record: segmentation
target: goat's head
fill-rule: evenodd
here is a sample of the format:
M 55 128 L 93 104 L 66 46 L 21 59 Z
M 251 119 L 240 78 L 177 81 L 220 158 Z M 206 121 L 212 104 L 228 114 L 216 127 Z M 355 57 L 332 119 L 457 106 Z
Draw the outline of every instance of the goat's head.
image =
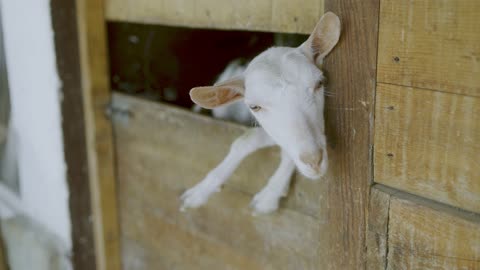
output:
M 324 101 L 324 89 L 323 85 L 324 77 L 320 67 L 324 58 L 334 47 L 339 40 L 340 32 L 340 20 L 335 14 L 328 12 L 321 18 L 310 37 L 299 48 L 274 47 L 262 53 L 252 60 L 243 75 L 220 83 L 214 86 L 193 88 L 190 93 L 191 99 L 202 107 L 211 109 L 243 99 L 255 117 L 265 130 L 292 158 L 302 174 L 310 178 L 318 178 L 322 172 L 321 163 L 326 147 L 323 113 Z

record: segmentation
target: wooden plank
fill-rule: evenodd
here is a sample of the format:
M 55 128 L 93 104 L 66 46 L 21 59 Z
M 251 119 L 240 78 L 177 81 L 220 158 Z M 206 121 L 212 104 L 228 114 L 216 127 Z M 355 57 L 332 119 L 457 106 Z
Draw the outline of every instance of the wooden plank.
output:
M 388 232 L 388 259 L 387 269 L 449 269 L 480 269 L 480 219 L 478 215 L 467 215 L 449 208 L 435 205 L 428 202 L 421 202 L 410 197 L 404 199 L 393 196 L 390 205 L 390 212 Z
M 80 50 L 83 101 L 85 117 L 88 166 L 94 230 L 95 252 L 96 265 L 97 269 L 114 270 L 120 269 L 117 206 L 114 166 L 113 143 L 111 123 L 105 116 L 105 111 L 110 101 L 109 79 L 107 62 L 105 22 L 103 1 L 93 0 L 77 0 L 76 4 Z
M 162 222 L 170 224 L 197 237 L 199 242 L 205 241 L 219 243 L 246 258 L 250 258 L 249 263 L 258 264 L 263 269 L 316 269 L 322 237 L 321 232 L 326 220 L 323 201 L 326 191 L 324 184 L 297 178 L 287 200 L 281 203 L 282 208 L 278 213 L 268 216 L 252 217 L 248 205 L 254 193 L 261 189 L 278 164 L 278 150 L 268 149 L 260 151 L 247 158 L 221 192 L 214 195 L 204 207 L 184 213 L 179 211 L 180 204 L 179 196 L 185 189 L 194 185 L 223 158 L 235 137 L 243 133 L 245 127 L 224 122 L 165 105 L 122 95 L 114 94 L 114 124 L 116 137 L 117 167 L 122 237 L 133 240 L 123 245 L 124 255 L 132 259 L 130 242 L 138 240 L 143 251 L 153 256 L 171 247 L 169 243 L 160 241 L 153 234 L 163 239 L 168 232 L 157 226 L 147 226 L 148 219 L 157 219 L 151 223 Z M 175 258 L 189 247 L 186 241 L 178 251 L 171 251 Z M 152 262 L 151 268 L 159 268 L 158 262 Z M 138 234 L 148 234 L 143 241 Z M 186 262 L 179 268 L 186 268 Z
M 106 0 L 106 15 L 108 20 L 154 24 L 159 24 L 205 28 L 234 29 L 299 33 L 309 34 L 312 30 L 323 13 L 323 0 L 305 0 L 300 3 L 284 0 L 262 0 L 258 1 L 252 0 L 241 1 L 229 0 L 163 0 L 159 1 L 149 0 Z
M 369 188 L 371 179 L 372 158 L 370 150 L 372 145 L 372 132 L 370 123 L 373 118 L 373 107 L 375 88 L 379 1 L 329 0 L 325 2 L 325 10 L 333 12 L 338 15 L 342 23 L 342 32 L 339 43 L 325 61 L 324 67 L 328 74 L 329 90 L 335 95 L 326 99 L 326 127 L 327 139 L 329 146 L 329 170 L 326 181 L 328 188 L 326 208 L 329 228 L 324 232 L 328 235 L 328 241 L 322 240 L 326 258 L 319 258 L 319 264 L 325 269 L 366 269 L 366 212 L 368 205 Z
M 475 96 L 480 96 L 480 30 L 480 22 L 477 17 L 480 10 L 480 2 L 476 0 L 450 1 L 437 1 L 433 0 L 417 1 L 407 1 L 383 0 L 381 5 L 379 39 L 378 74 L 378 81 L 402 85 L 432 89 Z
M 387 263 L 386 257 L 387 253 L 388 227 L 388 221 L 390 205 L 390 194 L 382 191 L 377 188 L 371 188 L 368 214 L 366 246 L 367 244 L 367 265 L 366 269 L 371 270 L 384 270 Z
M 82 101 L 83 95 L 81 81 L 80 54 L 79 50 L 76 5 L 75 0 L 51 0 L 51 12 L 56 54 L 57 68 L 61 82 L 62 103 L 61 101 L 63 139 L 65 160 L 67 167 L 66 175 L 68 180 L 69 196 L 69 206 L 71 222 L 72 252 L 72 263 L 73 269 L 96 269 L 93 229 L 91 219 L 92 213 L 90 185 L 89 181 L 87 152 L 85 122 L 85 118 Z
M 241 262 L 256 265 L 258 269 L 315 269 L 319 243 L 318 241 L 319 227 L 313 218 L 288 210 L 282 210 L 279 214 L 263 217 L 252 217 L 248 206 L 251 196 L 227 187 L 212 198 L 206 207 L 184 213 L 179 211 L 179 205 L 178 195 L 185 189 L 187 181 L 180 181 L 190 174 L 184 167 L 186 173 L 164 174 L 160 175 L 154 171 L 152 175 L 147 174 L 145 169 L 155 165 L 165 170 L 163 161 L 159 163 L 147 155 L 138 154 L 134 156 L 145 162 L 145 167 L 136 165 L 137 169 L 132 167 L 133 162 L 128 158 L 119 158 L 119 170 L 122 174 L 119 180 L 120 202 L 122 229 L 122 238 L 129 238 L 138 243 L 151 256 L 164 253 L 163 250 L 172 248 L 171 242 L 159 242 L 173 232 L 161 226 L 153 226 L 158 223 L 167 223 L 172 227 L 195 236 L 196 243 L 213 242 L 241 258 Z M 171 251 L 171 258 L 182 257 L 183 250 L 192 248 L 190 241 L 183 241 L 180 237 L 178 244 L 179 248 Z M 208 260 L 231 261 L 231 255 L 209 252 L 204 259 Z M 132 247 L 123 241 L 124 256 L 132 258 L 134 254 L 127 254 Z M 189 261 L 178 263 L 179 267 L 188 269 Z M 157 264 L 152 264 L 149 269 L 164 269 Z M 131 153 L 132 148 L 126 148 L 126 153 Z M 132 263 L 125 261 L 124 266 Z M 196 261 L 202 258 L 191 258 Z M 195 269 L 209 269 L 199 267 Z
M 378 84 L 376 99 L 374 167 L 374 175 L 375 181 L 386 185 L 471 211 L 480 212 L 480 171 L 478 171 L 480 147 L 477 143 L 480 139 L 480 99 L 478 98 L 398 86 Z
M 239 254 L 227 245 L 207 239 L 203 239 L 190 232 L 180 229 L 177 225 L 166 222 L 157 214 L 149 208 L 138 207 L 121 221 L 124 229 L 122 240 L 122 253 L 123 269 L 145 270 L 150 269 L 211 269 L 262 270 L 264 269 L 250 258 Z
M 372 187 L 368 221 L 367 246 L 368 255 L 367 262 L 367 269 L 456 269 L 480 269 L 480 215 L 467 212 L 406 193 L 377 184 Z

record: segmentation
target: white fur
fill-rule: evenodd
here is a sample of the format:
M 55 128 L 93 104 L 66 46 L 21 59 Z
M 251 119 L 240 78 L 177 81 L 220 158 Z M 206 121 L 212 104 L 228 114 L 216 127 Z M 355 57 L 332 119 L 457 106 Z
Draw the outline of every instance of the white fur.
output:
M 233 103 L 226 106 L 222 106 L 212 110 L 212 115 L 216 118 L 224 120 L 229 120 L 234 122 L 241 123 L 247 125 L 251 125 L 255 121 L 254 118 L 246 106 L 240 101 L 238 101 Z M 246 67 L 241 60 L 237 59 L 229 63 L 226 68 L 219 77 L 215 83 L 219 83 L 240 75 L 244 73 Z
M 271 48 L 254 58 L 240 77 L 229 87 L 228 82 L 218 86 L 206 87 L 192 89 L 191 94 L 193 100 L 201 105 L 218 110 L 221 106 L 229 103 L 229 98 L 233 101 L 239 99 L 239 82 L 244 83 L 243 102 L 249 108 L 262 107 L 257 111 L 251 111 L 262 127 L 251 129 L 233 143 L 229 153 L 221 163 L 207 175 L 205 179 L 182 195 L 183 204 L 181 210 L 198 207 L 205 203 L 210 195 L 218 190 L 245 157 L 254 151 L 269 146 L 278 145 L 282 148 L 281 163 L 262 191 L 255 195 L 251 204 L 255 213 L 268 213 L 277 210 L 280 198 L 287 194 L 291 176 L 296 166 L 302 174 L 311 179 L 318 179 L 326 173 L 328 162 L 326 139 L 324 131 L 324 89 L 322 83 L 324 76 L 318 65 L 336 44 L 340 33 L 340 22 L 337 16 L 328 12 L 321 20 L 308 40 L 300 48 L 277 47 Z M 220 95 L 212 97 L 217 90 Z M 231 91 L 227 96 L 224 91 Z M 201 95 L 206 92 L 210 95 Z

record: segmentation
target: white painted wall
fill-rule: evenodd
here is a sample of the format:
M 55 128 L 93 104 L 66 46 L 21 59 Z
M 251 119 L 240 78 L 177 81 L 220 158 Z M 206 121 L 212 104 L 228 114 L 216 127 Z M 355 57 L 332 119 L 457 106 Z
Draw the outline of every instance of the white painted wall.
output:
M 71 228 L 68 204 L 68 195 L 61 123 L 61 112 L 60 108 L 61 98 L 60 88 L 61 84 L 57 72 L 49 0 L 1 0 L 5 48 L 11 99 L 12 115 L 12 124 L 18 137 L 17 144 L 21 199 L 27 214 L 60 238 L 70 250 L 71 248 Z

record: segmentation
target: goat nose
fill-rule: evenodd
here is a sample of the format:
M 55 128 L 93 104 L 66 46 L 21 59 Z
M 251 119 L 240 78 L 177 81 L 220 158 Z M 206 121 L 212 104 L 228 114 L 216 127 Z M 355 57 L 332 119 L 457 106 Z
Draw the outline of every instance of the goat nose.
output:
M 300 160 L 304 163 L 308 165 L 313 169 L 316 171 L 318 171 L 320 167 L 320 163 L 321 163 L 323 157 L 323 153 L 320 151 L 316 153 L 304 153 L 300 155 Z

